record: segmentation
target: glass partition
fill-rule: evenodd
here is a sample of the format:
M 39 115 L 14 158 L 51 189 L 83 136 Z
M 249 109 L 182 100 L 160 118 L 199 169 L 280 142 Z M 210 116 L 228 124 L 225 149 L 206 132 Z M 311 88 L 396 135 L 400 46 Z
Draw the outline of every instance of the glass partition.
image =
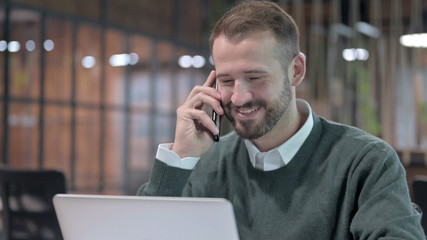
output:
M 60 169 L 65 172 L 66 176 L 71 176 L 71 136 L 72 132 L 71 123 L 71 106 L 65 106 L 49 104 L 50 105 L 45 106 L 44 127 L 44 146 L 43 150 L 44 154 L 43 161 L 43 167 L 50 169 Z
M 126 68 L 129 64 L 133 64 L 137 62 L 138 57 L 126 51 L 126 36 L 122 32 L 111 30 L 107 30 L 105 36 L 105 57 L 104 61 L 105 73 L 105 87 L 104 91 L 105 97 L 105 104 L 118 105 L 123 105 L 125 102 L 125 74 Z
M 76 110 L 75 149 L 75 163 L 74 167 L 75 175 L 75 182 L 73 183 L 76 190 L 84 192 L 97 192 L 100 185 L 99 179 L 101 171 L 100 166 L 100 133 L 101 129 L 99 124 L 100 120 L 100 113 L 98 109 L 88 109 L 80 108 Z
M 53 17 L 47 17 L 46 22 L 46 35 L 43 44 L 46 48 L 45 57 L 45 97 L 47 100 L 66 101 L 71 101 L 72 87 L 72 81 L 73 75 L 72 71 L 73 61 L 73 36 L 72 38 L 73 30 L 73 26 L 71 22 L 66 20 Z
M 138 35 L 132 35 L 130 38 L 131 53 L 135 53 L 138 58 L 138 60 L 136 64 L 129 66 L 129 96 L 129 100 L 132 110 L 138 110 L 149 111 L 153 106 L 152 98 L 153 90 L 153 85 L 151 80 L 153 76 L 153 64 L 156 62 L 152 60 L 154 52 L 154 45 L 153 40 L 147 37 L 142 36 Z
M 121 194 L 125 193 L 124 188 L 125 169 L 124 158 L 124 152 L 126 149 L 124 145 L 125 139 L 124 129 L 125 115 L 122 111 L 108 111 L 105 115 L 105 123 L 103 140 L 104 138 L 103 157 L 101 165 L 101 169 L 103 178 L 101 184 L 103 192 L 113 194 Z M 137 160 L 142 162 L 142 158 L 147 154 L 141 154 Z
M 16 9 L 11 11 L 10 19 L 11 23 L 10 30 L 10 40 L 7 44 L 7 50 L 9 51 L 10 77 L 9 83 L 10 95 L 11 97 L 34 98 L 40 98 L 40 75 L 41 67 L 40 56 L 43 45 L 40 33 L 41 33 L 41 23 L 40 14 L 36 13 L 32 11 Z
M 80 103 L 99 104 L 101 91 L 100 89 L 101 83 L 101 67 L 102 61 L 100 61 L 101 57 L 101 27 L 87 24 L 79 24 L 76 33 L 77 40 L 75 52 L 76 82 L 76 100 L 78 104 Z
M 40 106 L 38 104 L 12 103 L 10 105 L 8 120 L 9 134 L 9 150 L 8 148 L 9 156 L 9 163 L 11 167 L 18 168 L 37 168 L 39 165 L 37 159 L 38 159 L 39 149 L 39 110 Z

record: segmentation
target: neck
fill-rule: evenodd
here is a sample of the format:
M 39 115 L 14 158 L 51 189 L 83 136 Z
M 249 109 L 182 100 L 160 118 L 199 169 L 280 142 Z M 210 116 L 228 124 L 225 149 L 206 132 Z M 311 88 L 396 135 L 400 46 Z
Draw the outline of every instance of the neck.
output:
M 303 121 L 300 113 L 297 108 L 296 104 L 295 99 L 290 104 L 287 110 L 282 118 L 268 133 L 261 137 L 252 141 L 255 146 L 262 152 L 266 152 L 281 145 L 294 135 L 301 127 L 303 125 Z

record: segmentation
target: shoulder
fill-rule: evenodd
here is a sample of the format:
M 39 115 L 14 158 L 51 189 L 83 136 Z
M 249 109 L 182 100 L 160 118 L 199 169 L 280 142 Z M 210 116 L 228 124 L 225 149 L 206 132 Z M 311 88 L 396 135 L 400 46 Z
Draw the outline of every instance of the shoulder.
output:
M 321 126 L 322 130 L 321 142 L 329 143 L 329 147 L 330 153 L 335 155 L 340 159 L 349 159 L 352 163 L 353 167 L 372 167 L 381 165 L 386 167 L 391 165 L 398 166 L 401 164 L 399 159 L 395 151 L 390 144 L 380 138 L 366 132 L 358 128 L 324 119 L 319 117 L 319 125 Z
M 348 146 L 347 148 L 361 149 L 362 148 L 373 148 L 374 146 L 387 151 L 393 150 L 391 146 L 386 142 L 380 138 L 375 136 L 360 129 L 352 126 L 347 125 L 324 119 L 319 116 L 319 124 L 321 127 L 322 137 L 321 135 L 322 140 L 329 140 L 334 142 L 334 144 L 344 144 Z

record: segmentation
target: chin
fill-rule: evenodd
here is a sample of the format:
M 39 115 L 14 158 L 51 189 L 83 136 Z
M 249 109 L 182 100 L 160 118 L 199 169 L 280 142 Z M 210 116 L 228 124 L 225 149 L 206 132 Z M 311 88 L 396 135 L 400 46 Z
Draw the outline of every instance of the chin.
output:
M 238 123 L 234 124 L 234 128 L 236 133 L 242 138 L 251 140 L 259 138 L 265 135 L 266 133 L 265 124 L 260 123 L 256 124 L 254 120 L 246 120 L 244 121 L 238 121 Z

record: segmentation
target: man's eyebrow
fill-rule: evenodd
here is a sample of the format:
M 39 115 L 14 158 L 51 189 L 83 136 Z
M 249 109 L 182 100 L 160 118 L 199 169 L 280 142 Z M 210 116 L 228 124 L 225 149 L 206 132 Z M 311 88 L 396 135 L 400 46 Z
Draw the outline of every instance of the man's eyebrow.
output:
M 216 75 L 217 78 L 224 77 L 229 77 L 230 75 L 226 73 L 221 73 Z
M 259 73 L 265 74 L 269 72 L 268 71 L 262 70 L 248 70 L 246 71 L 242 71 L 246 74 Z
M 251 74 L 255 73 L 260 74 L 260 73 L 262 74 L 266 74 L 270 72 L 264 70 L 258 69 L 260 70 L 246 70 L 242 72 L 245 74 Z M 224 73 L 220 73 L 216 75 L 217 78 L 224 77 L 229 77 L 230 75 L 231 74 Z

